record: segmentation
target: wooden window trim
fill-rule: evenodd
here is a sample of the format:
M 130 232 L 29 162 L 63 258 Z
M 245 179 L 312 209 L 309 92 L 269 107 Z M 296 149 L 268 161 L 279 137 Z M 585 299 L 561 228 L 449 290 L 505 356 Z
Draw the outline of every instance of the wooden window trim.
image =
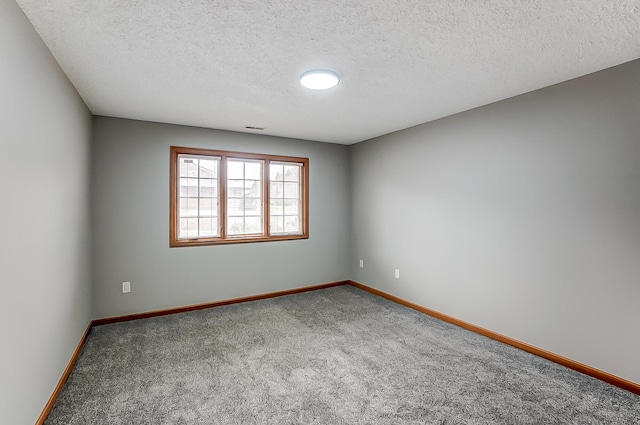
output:
M 309 239 L 309 159 L 307 158 L 273 155 L 183 147 L 171 146 L 170 155 L 170 247 L 203 246 L 288 240 Z M 179 195 L 178 191 L 179 165 L 178 158 L 180 154 L 213 156 L 221 158 L 219 170 L 219 214 L 220 236 L 194 239 L 178 239 L 179 221 Z M 264 161 L 263 172 L 263 225 L 264 235 L 232 236 L 227 236 L 226 222 L 227 210 L 226 204 L 227 202 L 226 159 L 254 159 Z M 271 161 L 297 163 L 302 164 L 301 177 L 301 234 L 270 235 L 270 174 L 269 165 Z

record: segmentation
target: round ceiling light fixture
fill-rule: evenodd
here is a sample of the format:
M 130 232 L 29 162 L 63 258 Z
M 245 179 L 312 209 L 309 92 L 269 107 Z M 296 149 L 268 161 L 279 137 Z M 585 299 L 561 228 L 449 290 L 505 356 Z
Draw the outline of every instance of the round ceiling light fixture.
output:
M 314 90 L 326 90 L 335 87 L 340 81 L 339 75 L 333 71 L 325 69 L 318 69 L 316 70 L 310 70 L 303 73 L 300 77 L 300 83 L 305 87 Z

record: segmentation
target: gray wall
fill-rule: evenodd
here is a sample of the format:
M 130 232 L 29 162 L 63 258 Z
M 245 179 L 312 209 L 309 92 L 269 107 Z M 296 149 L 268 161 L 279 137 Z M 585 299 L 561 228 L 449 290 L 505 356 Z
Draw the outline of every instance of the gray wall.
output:
M 330 282 L 349 278 L 349 160 L 348 147 L 280 138 L 103 117 L 94 117 L 94 136 L 93 159 L 94 313 L 95 318 L 188 305 Z M 198 247 L 169 248 L 169 154 L 171 145 L 308 157 L 310 161 L 310 239 L 302 240 Z M 132 292 L 126 295 L 121 292 L 121 281 L 132 281 Z
M 352 274 L 353 279 L 419 304 L 534 345 L 639 383 L 640 263 L 640 60 L 578 79 L 352 146 L 353 241 Z M 400 268 L 400 280 L 394 279 L 393 268 Z M 358 259 L 365 259 L 365 269 L 358 268 Z
M 0 357 L 0 424 L 34 424 L 59 380 L 90 319 L 91 305 L 90 265 L 89 180 L 91 117 L 84 104 L 21 10 L 13 0 L 0 2 L 0 146 L 0 192 L 3 198 L 0 213 L 0 237 L 2 248 L 0 267 L 2 294 L 0 298 L 0 334 L 2 338 Z

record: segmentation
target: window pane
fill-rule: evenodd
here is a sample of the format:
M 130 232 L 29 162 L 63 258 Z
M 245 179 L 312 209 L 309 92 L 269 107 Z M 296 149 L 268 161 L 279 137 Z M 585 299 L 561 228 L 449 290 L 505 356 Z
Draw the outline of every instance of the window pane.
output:
M 272 234 L 281 233 L 285 232 L 284 231 L 284 217 L 282 216 L 271 216 L 270 219 L 270 230 Z
M 299 196 L 299 183 L 293 183 L 285 182 L 284 185 L 284 197 L 287 198 L 298 198 Z
M 277 182 L 272 182 L 270 186 L 270 196 L 272 199 L 275 198 L 282 198 L 284 194 L 283 183 Z
M 198 178 L 180 178 L 180 191 L 179 196 L 184 197 L 198 197 Z
M 200 224 L 199 233 L 201 237 L 209 237 L 218 236 L 218 223 L 217 218 L 210 217 L 212 218 L 200 218 Z
M 302 165 L 298 163 L 271 163 L 271 174 L 272 180 L 270 186 L 270 230 L 272 235 L 283 234 L 301 234 L 301 185 Z
M 181 238 L 198 238 L 198 218 L 183 218 L 185 219 L 180 219 L 180 223 L 179 236 Z
M 180 173 L 179 173 L 181 177 L 198 177 L 198 160 L 193 158 L 185 157 L 180 157 L 179 161 L 180 167 Z
M 246 218 L 245 219 L 245 234 L 255 234 L 262 233 L 262 221 L 260 217 L 248 217 Z
M 239 235 L 244 234 L 244 217 L 228 217 L 227 222 L 227 233 L 230 235 Z
M 298 165 L 288 165 L 284 166 L 284 178 L 286 181 L 290 181 L 299 182 L 300 180 L 300 168 L 302 168 Z
M 219 158 L 214 156 L 196 155 L 178 155 L 179 164 L 178 213 L 179 226 L 178 231 L 178 238 L 189 239 L 219 236 L 217 220 L 218 212 L 218 186 L 217 182 L 219 163 Z
M 227 206 L 228 217 L 229 216 L 243 216 L 244 214 L 244 199 L 240 198 L 234 198 L 232 199 L 228 199 Z
M 283 215 L 284 213 L 284 209 L 283 205 L 284 201 L 281 199 L 274 199 L 272 198 L 270 202 L 270 213 L 272 216 L 277 215 Z
M 286 216 L 284 222 L 285 220 L 285 232 L 288 233 L 300 233 L 299 220 L 298 216 Z
M 180 217 L 196 217 L 198 214 L 198 198 L 180 198 Z
M 273 181 L 283 181 L 284 175 L 284 166 L 281 164 L 270 163 L 270 180 Z
M 200 179 L 199 184 L 200 182 L 200 188 L 199 197 L 217 197 L 218 195 L 217 180 L 211 179 Z
M 188 198 L 180 198 L 179 201 L 179 210 L 178 208 L 179 216 L 182 217 L 188 215 L 187 213 L 188 209 Z
M 262 190 L 262 186 L 261 181 L 248 180 L 246 181 L 245 182 L 245 190 L 244 195 L 247 197 L 253 197 L 260 198 L 261 196 Z
M 262 226 L 263 218 L 262 185 L 263 161 L 234 159 L 228 161 L 227 184 L 227 211 L 228 215 L 227 226 L 227 233 L 231 235 L 264 234 Z
M 244 214 L 247 216 L 261 216 L 261 198 L 245 198 L 244 203 Z
M 217 201 L 213 198 L 201 198 L 199 204 L 199 217 L 208 217 L 217 216 Z
M 299 200 L 295 199 L 285 199 L 284 202 L 284 214 L 287 215 L 299 215 Z
M 227 179 L 244 179 L 244 161 L 227 160 Z
M 217 165 L 218 161 L 209 159 L 200 159 L 200 178 L 217 178 Z
M 243 198 L 245 190 L 244 185 L 244 180 L 228 180 L 227 189 L 227 198 Z
M 245 162 L 245 173 L 244 178 L 250 180 L 262 180 L 262 162 Z

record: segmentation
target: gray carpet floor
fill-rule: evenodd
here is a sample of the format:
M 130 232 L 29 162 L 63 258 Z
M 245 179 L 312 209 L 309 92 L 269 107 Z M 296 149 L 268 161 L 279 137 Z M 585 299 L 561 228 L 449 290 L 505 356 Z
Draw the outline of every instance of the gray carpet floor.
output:
M 347 285 L 328 289 L 174 315 L 94 327 L 79 358 L 48 419 L 47 424 L 462 424 L 640 424 L 640 397 L 636 395 L 532 355 L 446 323 Z

